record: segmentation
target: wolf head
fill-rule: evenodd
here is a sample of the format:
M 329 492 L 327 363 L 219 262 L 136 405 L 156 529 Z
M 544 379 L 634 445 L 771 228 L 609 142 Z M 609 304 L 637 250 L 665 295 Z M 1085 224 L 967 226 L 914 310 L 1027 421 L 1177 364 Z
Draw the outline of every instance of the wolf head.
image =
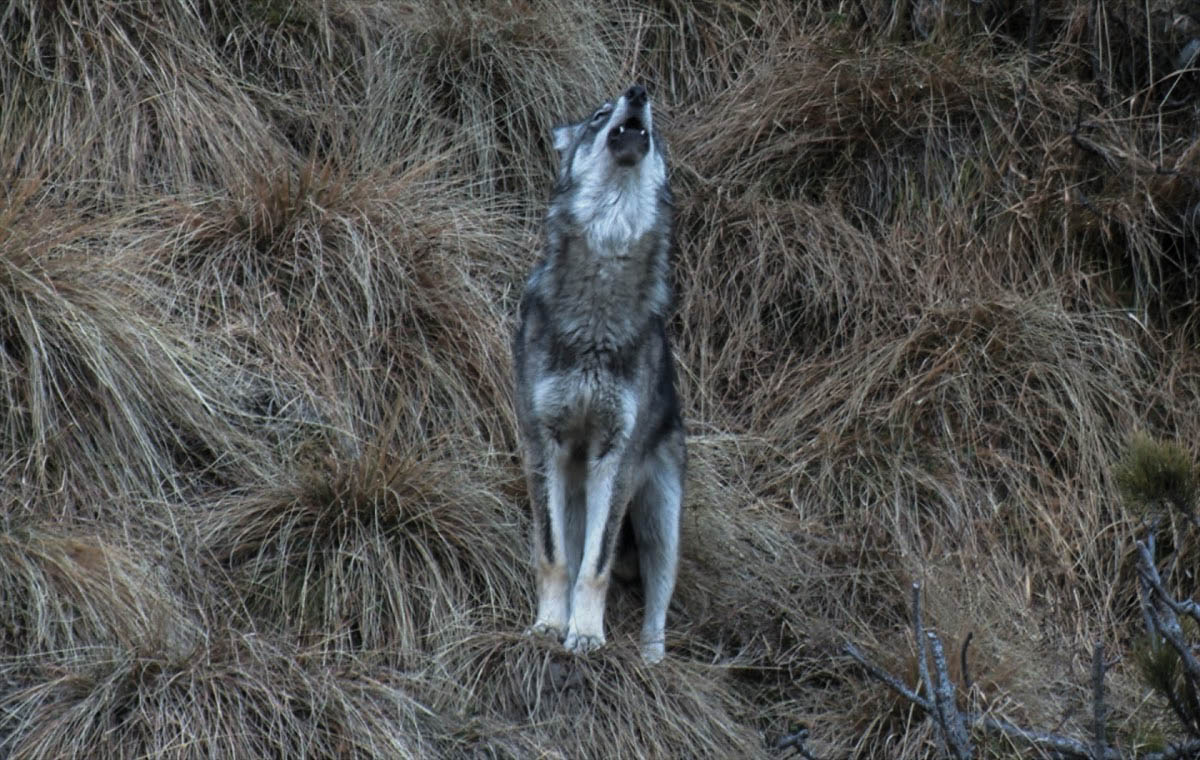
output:
M 560 178 L 567 179 L 587 172 L 636 168 L 640 161 L 656 147 L 651 108 L 646 89 L 640 85 L 633 85 L 614 101 L 606 101 L 588 119 L 572 124 L 555 127 L 553 131 L 554 145 L 560 156 Z
M 634 84 L 616 99 L 604 103 L 588 118 L 576 123 L 555 127 L 553 131 L 554 145 L 560 156 L 559 177 L 555 205 L 570 209 L 571 215 L 594 246 L 610 248 L 627 245 L 663 219 L 662 207 L 671 204 L 666 178 L 665 150 L 653 124 L 652 110 L 646 88 Z

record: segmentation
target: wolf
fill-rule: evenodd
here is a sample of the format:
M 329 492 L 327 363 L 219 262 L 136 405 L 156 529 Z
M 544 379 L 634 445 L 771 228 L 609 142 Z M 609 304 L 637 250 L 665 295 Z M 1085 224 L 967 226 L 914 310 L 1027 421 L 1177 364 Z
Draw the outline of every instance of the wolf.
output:
M 666 321 L 671 301 L 669 270 L 673 228 L 673 202 L 668 183 L 666 146 L 655 128 L 647 90 L 636 83 L 582 121 L 552 129 L 560 167 L 546 217 L 544 253 L 527 280 L 513 343 L 516 411 L 534 523 L 533 556 L 537 580 L 537 612 L 531 633 L 556 637 L 573 653 L 581 654 L 602 647 L 606 595 L 622 536 L 632 534 L 632 547 L 623 547 L 643 581 L 645 616 L 639 640 L 643 659 L 656 663 L 665 656 L 665 621 L 676 578 L 686 450 Z

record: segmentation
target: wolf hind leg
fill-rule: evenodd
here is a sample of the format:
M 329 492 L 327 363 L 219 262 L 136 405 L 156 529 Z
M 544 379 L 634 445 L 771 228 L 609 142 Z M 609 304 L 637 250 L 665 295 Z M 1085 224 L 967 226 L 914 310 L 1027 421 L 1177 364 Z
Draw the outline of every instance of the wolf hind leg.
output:
M 645 616 L 640 638 L 642 657 L 653 664 L 665 657 L 665 626 L 667 611 L 675 586 L 679 548 L 679 530 L 683 491 L 684 469 L 683 458 L 675 452 L 672 442 L 663 442 L 646 463 L 646 475 L 630 506 L 630 516 L 637 547 L 638 563 L 643 582 L 645 606 Z
M 630 517 L 627 513 L 621 524 L 610 574 L 612 578 L 623 584 L 632 584 L 639 581 L 641 577 L 637 552 L 636 538 L 634 536 Z

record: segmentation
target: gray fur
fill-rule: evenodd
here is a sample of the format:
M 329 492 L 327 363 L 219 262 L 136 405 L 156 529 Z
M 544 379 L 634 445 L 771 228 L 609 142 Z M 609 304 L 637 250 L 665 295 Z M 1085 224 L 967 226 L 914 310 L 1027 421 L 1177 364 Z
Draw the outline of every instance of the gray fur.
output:
M 516 405 L 534 520 L 534 559 L 538 580 L 538 610 L 533 632 L 559 637 L 570 651 L 582 653 L 603 645 L 604 600 L 623 523 L 629 517 L 645 591 L 646 611 L 641 637 L 642 655 L 652 662 L 664 657 L 665 617 L 675 580 L 686 452 L 665 322 L 670 302 L 669 258 L 672 230 L 672 207 L 663 142 L 654 130 L 650 104 L 643 88 L 634 86 L 583 121 L 554 129 L 554 144 L 560 155 L 559 175 L 547 216 L 545 253 L 528 279 L 513 347 L 516 373 Z

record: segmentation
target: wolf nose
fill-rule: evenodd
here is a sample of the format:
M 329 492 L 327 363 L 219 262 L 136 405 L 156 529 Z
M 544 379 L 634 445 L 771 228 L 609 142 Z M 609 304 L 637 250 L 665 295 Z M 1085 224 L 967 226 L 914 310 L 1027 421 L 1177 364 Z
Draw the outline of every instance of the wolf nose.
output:
M 633 107 L 641 107 L 646 103 L 648 98 L 646 89 L 643 85 L 634 84 L 623 94 L 627 100 L 628 104 Z

